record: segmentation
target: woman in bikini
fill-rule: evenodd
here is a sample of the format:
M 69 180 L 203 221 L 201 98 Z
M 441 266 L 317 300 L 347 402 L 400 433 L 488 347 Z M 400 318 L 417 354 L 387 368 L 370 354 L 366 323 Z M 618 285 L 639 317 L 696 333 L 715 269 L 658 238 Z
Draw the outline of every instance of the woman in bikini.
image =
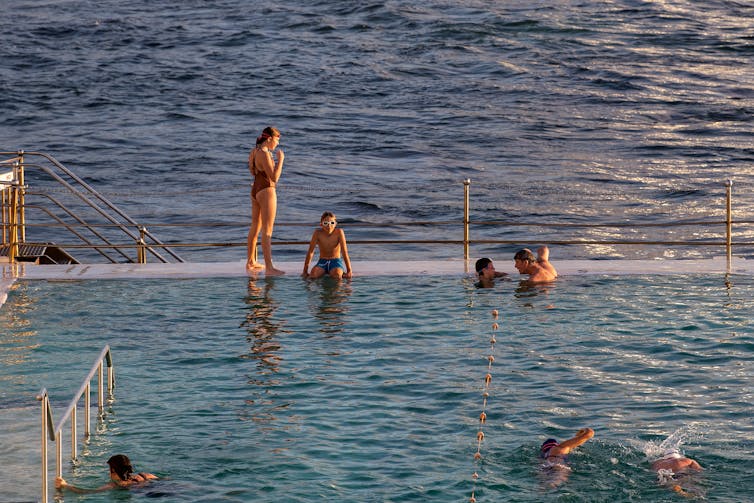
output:
M 252 213 L 252 221 L 247 240 L 247 257 L 246 270 L 250 271 L 265 268 L 265 275 L 281 275 L 285 272 L 274 268 L 271 253 L 271 239 L 277 207 L 277 200 L 275 186 L 281 175 L 284 159 L 284 152 L 278 148 L 277 153 L 277 165 L 272 152 L 279 146 L 280 133 L 276 128 L 266 127 L 256 141 L 256 147 L 249 153 L 248 165 L 250 172 L 254 179 L 251 191 Z M 256 259 L 257 255 L 257 240 L 261 230 L 262 234 L 261 241 L 265 264 L 263 267 Z

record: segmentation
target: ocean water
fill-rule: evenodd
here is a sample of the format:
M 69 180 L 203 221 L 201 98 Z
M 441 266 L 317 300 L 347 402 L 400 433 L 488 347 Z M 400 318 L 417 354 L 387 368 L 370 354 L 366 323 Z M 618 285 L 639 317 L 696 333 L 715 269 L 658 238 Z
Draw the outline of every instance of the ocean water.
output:
M 115 398 L 90 441 L 82 442 L 76 467 L 64 460 L 64 476 L 70 483 L 93 488 L 106 481 L 106 459 L 115 452 L 127 452 L 138 470 L 152 471 L 165 479 L 127 494 L 65 495 L 64 501 L 276 501 L 311 502 L 468 501 L 478 472 L 475 492 L 478 502 L 519 501 L 678 501 L 680 497 L 659 485 L 648 460 L 670 444 L 699 461 L 706 471 L 682 483 L 704 501 L 741 502 L 754 490 L 752 416 L 753 280 L 743 277 L 676 276 L 567 277 L 549 289 L 524 289 L 516 282 L 501 282 L 492 290 L 476 290 L 469 278 L 427 277 L 406 278 L 372 277 L 350 283 L 308 282 L 293 278 L 47 282 L 19 282 L 0 313 L 0 422 L 2 426 L 0 500 L 25 502 L 39 496 L 39 406 L 33 395 L 46 386 L 58 417 L 104 344 L 111 344 L 116 376 Z M 537 457 L 539 445 L 547 437 L 565 438 L 586 425 L 596 430 L 595 438 L 570 455 L 570 479 L 558 489 L 548 489 L 549 477 Z M 481 461 L 474 462 L 489 354 L 494 355 Z M 499 330 L 493 330 L 492 309 L 500 311 Z M 69 428 L 64 428 L 64 453 L 68 454 Z
M 42 151 L 52 154 L 142 223 L 238 223 L 217 229 L 151 228 L 163 241 L 243 242 L 249 215 L 247 154 L 261 128 L 270 124 L 280 128 L 287 161 L 279 188 L 279 222 L 317 222 L 322 210 L 336 211 L 352 239 L 461 239 L 460 227 L 416 227 L 360 228 L 355 224 L 462 219 L 462 179 L 471 178 L 472 220 L 501 220 L 530 224 L 721 221 L 724 214 L 724 181 L 734 180 L 734 219 L 749 222 L 752 214 L 754 83 L 754 6 L 743 1 L 644 1 L 518 2 L 477 0 L 293 1 L 284 3 L 223 1 L 4 1 L 3 14 L 14 23 L 0 38 L 0 150 Z M 564 229 L 564 227 L 477 227 L 471 239 L 513 239 L 522 244 L 577 239 L 719 240 L 723 227 Z M 613 245 L 569 246 L 556 250 L 552 257 L 581 258 L 708 257 L 722 254 L 719 248 Z M 404 245 L 387 247 L 395 258 L 458 258 L 461 247 Z M 180 251 L 189 260 L 241 260 L 245 255 L 242 246 Z M 307 241 L 311 230 L 279 225 L 275 240 Z M 471 255 L 506 255 L 517 245 L 475 245 Z M 353 258 L 370 258 L 386 248 L 365 246 L 353 248 Z M 735 227 L 737 241 L 751 242 L 754 230 L 743 222 Z M 277 247 L 277 255 L 287 260 L 304 255 L 301 247 Z M 735 253 L 751 257 L 753 247 L 741 245 Z

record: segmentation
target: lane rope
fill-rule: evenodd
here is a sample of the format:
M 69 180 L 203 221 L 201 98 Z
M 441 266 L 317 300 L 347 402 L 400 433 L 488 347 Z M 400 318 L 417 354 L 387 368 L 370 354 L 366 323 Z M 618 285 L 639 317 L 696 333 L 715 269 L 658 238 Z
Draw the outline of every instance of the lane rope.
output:
M 477 484 L 480 478 L 479 473 L 482 462 L 482 445 L 485 438 L 484 429 L 487 419 L 486 409 L 490 395 L 490 388 L 492 380 L 492 365 L 495 360 L 494 355 L 496 340 L 496 333 L 499 328 L 497 321 L 499 314 L 497 310 L 493 310 L 492 313 L 493 322 L 491 326 L 490 351 L 487 357 L 487 371 L 484 380 L 482 408 L 479 418 L 479 424 L 476 436 L 477 444 L 477 448 L 473 458 L 474 460 L 475 470 L 472 476 L 472 491 L 468 502 L 473 503 L 477 502 L 476 496 Z

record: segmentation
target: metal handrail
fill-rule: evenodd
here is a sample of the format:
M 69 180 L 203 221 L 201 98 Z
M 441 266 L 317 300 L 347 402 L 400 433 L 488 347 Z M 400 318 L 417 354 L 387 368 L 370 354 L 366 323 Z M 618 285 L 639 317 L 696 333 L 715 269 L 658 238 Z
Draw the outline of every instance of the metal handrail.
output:
M 129 229 L 128 226 L 122 224 L 89 198 L 59 176 L 46 166 L 32 163 L 25 163 L 24 167 L 34 167 L 39 169 L 48 174 L 65 187 L 85 203 L 133 239 L 137 240 L 138 236 Z M 136 222 L 95 191 L 82 180 L 74 175 L 55 161 L 57 167 L 62 169 L 83 186 L 96 198 L 103 202 L 106 206 L 128 221 L 132 226 L 139 226 Z M 179 256 L 171 252 L 169 248 L 164 249 L 179 261 L 183 261 Z M 65 211 L 70 213 L 70 211 L 59 202 L 55 202 Z M 168 261 L 158 254 L 154 254 L 163 262 Z M 36 194 L 27 190 L 26 194 Z M 156 238 L 150 236 L 153 240 L 160 242 Z M 51 196 L 46 196 L 52 200 Z
M 382 244 L 426 244 L 463 245 L 463 259 L 469 260 L 470 245 L 511 244 L 521 243 L 522 239 L 474 239 L 470 230 L 484 226 L 513 227 L 607 229 L 674 228 L 680 227 L 719 226 L 724 228 L 724 242 L 713 236 L 692 241 L 655 239 L 651 240 L 629 239 L 619 236 L 612 239 L 575 238 L 562 240 L 548 240 L 550 244 L 569 245 L 655 245 L 678 246 L 724 246 L 727 256 L 732 256 L 732 246 L 754 246 L 754 243 L 743 240 L 734 241 L 732 231 L 732 180 L 726 182 L 726 212 L 724 220 L 688 221 L 679 220 L 661 223 L 621 222 L 594 223 L 590 222 L 526 222 L 507 220 L 473 220 L 470 216 L 470 179 L 464 179 L 463 184 L 463 216 L 456 220 L 377 223 L 373 222 L 351 222 L 344 220 L 340 224 L 353 228 L 373 228 L 396 229 L 403 227 L 456 226 L 463 231 L 462 239 L 349 239 L 349 243 L 369 245 Z M 157 251 L 161 249 L 173 255 L 172 248 L 247 247 L 246 241 L 219 242 L 215 241 L 162 243 L 149 233 L 145 224 L 139 225 L 123 214 L 136 230 L 130 230 L 126 225 L 111 218 L 105 223 L 78 222 L 87 230 L 103 240 L 103 244 L 93 244 L 74 231 L 74 226 L 58 220 L 58 224 L 28 224 L 20 218 L 4 226 L 4 230 L 9 229 L 12 236 L 24 231 L 26 227 L 64 227 L 82 240 L 83 244 L 56 243 L 59 247 L 75 249 L 93 249 L 104 255 L 103 250 L 110 249 L 131 260 L 122 250 L 135 248 L 139 263 L 146 263 L 146 254 L 150 253 L 162 261 L 166 261 Z M 201 227 L 206 228 L 229 227 L 247 227 L 249 222 L 189 222 L 185 223 L 151 223 L 148 227 L 175 228 Z M 115 206 L 91 188 L 82 180 L 48 155 L 39 153 L 28 153 L 44 157 L 78 182 L 107 207 L 117 210 Z M 51 195 L 39 192 L 24 192 L 25 187 L 21 187 L 20 199 L 10 198 L 10 204 L 23 216 L 24 208 L 37 207 L 24 204 L 23 194 L 31 194 L 47 197 L 65 211 L 71 212 Z M 113 227 L 122 230 L 133 240 L 127 244 L 111 242 L 96 230 Z M 84 199 L 88 198 L 44 166 L 33 164 L 25 164 L 39 168 L 62 183 L 66 189 Z M 275 227 L 311 227 L 314 223 L 278 222 Z M 309 241 L 291 240 L 277 240 L 272 245 L 307 245 Z M 747 225 L 754 224 L 752 220 L 736 220 L 737 225 Z M 104 212 L 98 205 L 92 205 L 97 211 Z M 21 242 L 27 244 L 48 244 L 27 242 L 22 238 Z
M 88 249 L 92 249 L 96 251 L 106 258 L 112 263 L 117 263 L 114 259 L 102 251 L 101 246 L 98 246 L 77 231 L 75 227 L 65 222 L 59 217 L 43 206 L 31 205 L 27 205 L 24 207 L 37 209 L 48 215 L 52 219 L 57 221 L 59 225 L 63 227 L 76 236 L 88 246 Z M 92 230 L 92 226 L 82 221 L 83 226 L 105 241 L 109 245 L 113 244 L 110 241 L 103 237 L 98 233 Z M 74 214 L 70 213 L 68 214 L 78 221 L 79 217 Z M 31 226 L 26 223 L 27 228 Z M 121 255 L 128 256 L 122 253 L 121 252 Z M 27 244 L 31 244 L 27 240 Z
M 18 152 L 0 152 L 0 155 L 11 155 L 15 156 L 0 163 L 12 166 L 16 175 L 19 203 L 14 210 L 19 211 L 17 221 L 11 222 L 16 225 L 21 234 L 20 242 L 26 242 L 25 235 L 26 224 L 25 219 L 25 196 L 28 194 L 41 195 L 37 193 L 28 192 L 24 180 L 24 174 L 25 168 L 35 168 L 47 174 L 72 194 L 79 198 L 84 204 L 95 211 L 135 241 L 139 251 L 147 251 L 163 262 L 169 262 L 155 250 L 150 247 L 146 240 L 162 245 L 163 243 L 148 231 L 145 226 L 139 224 L 79 177 L 51 156 L 46 153 L 17 151 Z M 45 159 L 84 190 L 82 191 L 61 177 L 56 171 L 45 165 L 25 162 L 25 156 L 38 156 Z M 159 246 L 179 263 L 185 261 L 167 246 Z M 60 208 L 70 213 L 59 201 L 54 201 Z M 127 224 L 118 221 L 115 216 L 125 220 Z M 90 232 L 94 232 L 88 224 L 84 224 Z M 129 230 L 129 226 L 138 229 L 138 231 Z M 49 199 L 54 200 L 51 196 L 47 195 Z
M 42 495 L 41 502 L 46 503 L 48 499 L 48 460 L 47 443 L 48 439 L 56 441 L 56 477 L 62 477 L 62 428 L 70 418 L 71 424 L 71 459 L 75 460 L 77 456 L 77 405 L 83 395 L 85 399 L 84 411 L 85 415 L 84 424 L 84 436 L 89 437 L 91 433 L 91 396 L 91 381 L 96 373 L 98 377 L 98 416 L 100 420 L 104 417 L 103 361 L 108 365 L 108 376 L 107 381 L 108 399 L 112 399 L 114 387 L 114 369 L 109 345 L 105 345 L 89 372 L 58 422 L 54 424 L 52 409 L 47 389 L 43 388 L 35 398 L 42 403 L 41 432 L 41 451 L 42 455 L 41 466 L 41 489 Z

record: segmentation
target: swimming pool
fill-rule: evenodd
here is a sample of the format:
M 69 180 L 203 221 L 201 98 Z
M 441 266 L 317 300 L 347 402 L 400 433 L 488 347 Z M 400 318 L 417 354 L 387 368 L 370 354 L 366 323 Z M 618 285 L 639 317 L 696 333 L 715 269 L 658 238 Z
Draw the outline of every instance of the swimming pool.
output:
M 129 454 L 138 470 L 149 470 L 167 478 L 142 490 L 81 496 L 66 494 L 65 501 L 138 500 L 157 497 L 164 501 L 357 501 L 362 502 L 469 501 L 473 472 L 478 470 L 477 501 L 677 501 L 679 497 L 658 486 L 644 453 L 673 432 L 685 442 L 681 449 L 708 468 L 696 483 L 711 501 L 740 501 L 754 489 L 750 466 L 754 458 L 752 387 L 754 352 L 754 279 L 748 276 L 699 275 L 674 276 L 564 276 L 550 290 L 521 288 L 517 282 L 500 282 L 491 290 L 476 290 L 469 278 L 431 276 L 363 277 L 349 283 L 309 283 L 293 277 L 263 279 L 217 278 L 158 280 L 19 281 L 0 311 L 2 430 L 0 485 L 4 500 L 30 500 L 38 498 L 38 405 L 33 396 L 44 386 L 50 391 L 54 409 L 59 415 L 104 344 L 111 344 L 118 383 L 109 415 L 82 451 L 75 470 L 64 461 L 64 476 L 73 484 L 94 487 L 105 481 L 107 456 L 119 451 Z M 556 491 L 543 488 L 536 454 L 540 443 L 549 436 L 564 438 L 584 426 L 595 428 L 596 436 L 572 455 L 570 481 Z M 473 462 L 494 308 L 500 315 L 481 464 Z

